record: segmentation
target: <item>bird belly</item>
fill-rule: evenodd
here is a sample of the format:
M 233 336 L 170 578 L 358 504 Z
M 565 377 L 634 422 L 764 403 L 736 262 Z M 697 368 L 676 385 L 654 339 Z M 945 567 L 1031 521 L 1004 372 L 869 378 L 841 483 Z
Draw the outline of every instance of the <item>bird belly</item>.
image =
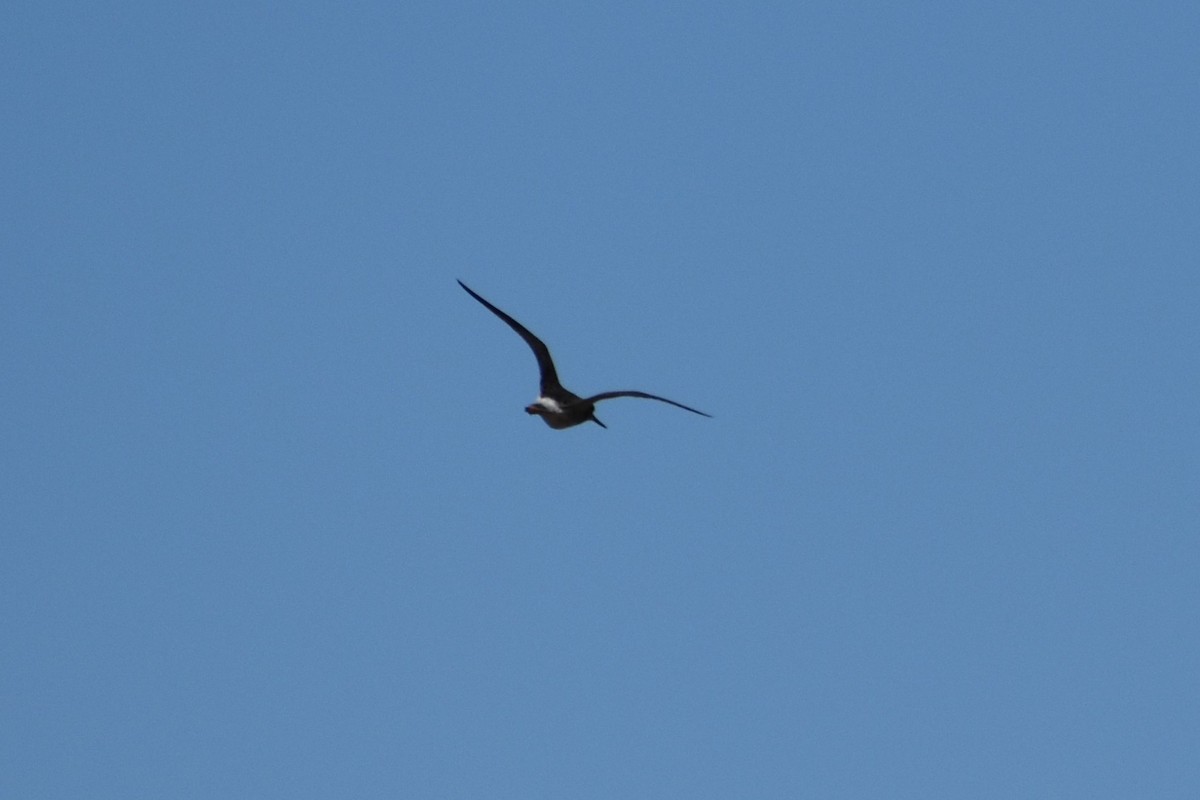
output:
M 562 413 L 558 414 L 549 414 L 541 415 L 546 424 L 553 429 L 563 429 L 580 424 L 584 420 L 573 419 Z
M 586 422 L 590 418 L 591 409 L 577 406 L 569 406 L 565 408 L 557 401 L 548 397 L 539 397 L 534 405 L 540 409 L 537 413 L 541 416 L 547 425 L 553 429 L 563 429 L 575 426 Z

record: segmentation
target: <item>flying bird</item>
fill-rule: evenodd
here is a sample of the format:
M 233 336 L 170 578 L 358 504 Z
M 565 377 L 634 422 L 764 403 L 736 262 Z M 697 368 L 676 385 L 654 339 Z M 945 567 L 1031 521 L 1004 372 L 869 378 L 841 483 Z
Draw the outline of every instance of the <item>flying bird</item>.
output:
M 535 402 L 525 407 L 527 414 L 540 416 L 552 429 L 563 429 L 591 421 L 604 428 L 608 427 L 594 415 L 595 404 L 600 401 L 621 397 L 632 397 L 656 400 L 708 418 L 711 415 L 669 399 L 644 392 L 631 390 L 602 392 L 585 398 L 574 394 L 560 384 L 549 350 L 543 342 L 517 321 L 485 299 L 460 280 L 459 285 L 470 295 L 502 320 L 524 339 L 534 353 L 540 372 L 540 395 Z

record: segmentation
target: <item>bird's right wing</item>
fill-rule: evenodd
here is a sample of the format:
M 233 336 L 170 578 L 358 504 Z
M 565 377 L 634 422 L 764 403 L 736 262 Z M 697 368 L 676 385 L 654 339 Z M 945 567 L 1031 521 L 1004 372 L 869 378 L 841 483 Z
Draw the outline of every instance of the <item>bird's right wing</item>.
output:
M 510 327 L 523 338 L 533 352 L 538 363 L 540 374 L 540 388 L 544 395 L 547 391 L 560 388 L 555 368 L 549 350 L 543 342 L 517 321 L 475 292 L 459 279 L 458 284 L 470 295 L 505 322 Z

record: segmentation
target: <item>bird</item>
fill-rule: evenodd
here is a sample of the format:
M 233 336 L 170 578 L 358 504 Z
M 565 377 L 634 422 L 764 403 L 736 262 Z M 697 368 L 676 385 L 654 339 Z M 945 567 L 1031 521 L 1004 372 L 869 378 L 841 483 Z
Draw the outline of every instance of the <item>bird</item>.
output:
M 669 399 L 641 391 L 627 390 L 603 392 L 586 397 L 581 397 L 564 388 L 559 381 L 549 349 L 542 341 L 521 324 L 466 285 L 462 280 L 458 280 L 459 285 L 471 296 L 512 328 L 530 347 L 537 361 L 540 373 L 540 390 L 538 399 L 524 408 L 527 414 L 540 416 L 550 428 L 560 430 L 592 421 L 607 430 L 607 426 L 594 413 L 596 403 L 613 398 L 628 397 L 656 400 L 705 417 L 712 415 Z

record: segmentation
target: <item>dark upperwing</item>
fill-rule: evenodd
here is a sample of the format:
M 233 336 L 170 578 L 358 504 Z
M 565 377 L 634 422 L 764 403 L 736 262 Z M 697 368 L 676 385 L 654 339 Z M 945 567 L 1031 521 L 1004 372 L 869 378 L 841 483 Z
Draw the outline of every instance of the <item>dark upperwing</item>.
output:
M 706 413 L 666 398 L 639 391 L 611 391 L 597 394 L 583 399 L 579 402 L 590 403 L 595 403 L 603 400 L 621 397 L 631 397 L 649 399 L 660 401 L 677 407 L 699 415 L 711 418 L 712 415 Z
M 458 284 L 474 298 L 491 311 L 522 337 L 532 350 L 537 360 L 540 373 L 540 388 L 543 395 L 557 391 L 561 389 L 553 362 L 549 351 L 545 344 L 521 324 L 478 294 L 459 279 Z

